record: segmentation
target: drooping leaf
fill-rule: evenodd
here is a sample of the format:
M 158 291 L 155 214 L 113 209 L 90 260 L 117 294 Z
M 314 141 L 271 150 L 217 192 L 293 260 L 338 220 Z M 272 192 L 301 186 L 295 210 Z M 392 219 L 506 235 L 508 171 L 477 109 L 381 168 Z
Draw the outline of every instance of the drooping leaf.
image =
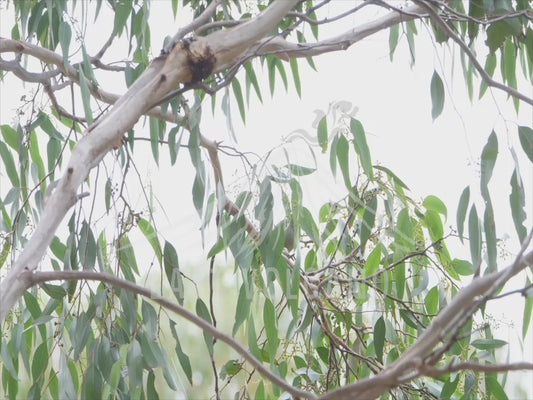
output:
M 383 362 L 383 350 L 385 338 L 385 333 L 386 329 L 385 324 L 383 317 L 380 317 L 374 325 L 374 338 L 373 342 L 376 355 L 378 361 Z
M 432 103 L 432 117 L 434 121 L 442 112 L 444 107 L 445 97 L 444 85 L 440 76 L 436 71 L 434 71 L 431 82 L 430 86 L 430 90 Z
M 162 256 L 161 247 L 159 243 L 158 236 L 152 224 L 147 220 L 143 218 L 138 220 L 138 225 L 141 231 L 150 244 L 153 249 L 156 256 L 161 266 L 162 264 Z
M 370 180 L 374 180 L 374 177 L 370 151 L 367 143 L 366 136 L 363 126 L 359 120 L 352 118 L 350 120 L 350 130 L 354 138 L 354 148 L 360 159 L 361 165 L 365 173 L 366 173 Z
M 198 298 L 196 302 L 196 311 L 197 315 L 206 321 L 210 324 L 212 324 L 211 316 L 209 310 L 206 305 L 201 298 Z M 204 331 L 203 334 L 206 345 L 210 355 L 213 355 L 214 348 L 213 347 L 213 337 L 208 333 Z
M 464 223 L 469 203 L 470 193 L 470 188 L 468 185 L 463 191 L 460 197 L 459 202 L 457 209 L 457 227 L 459 239 L 463 242 Z
M 325 115 L 319 122 L 317 130 L 318 141 L 321 148 L 322 148 L 322 152 L 326 152 L 328 145 L 328 139 L 327 120 Z
M 520 141 L 522 148 L 531 162 L 533 163 L 533 129 L 529 127 L 525 126 L 518 126 L 518 132 Z
M 279 344 L 278 334 L 276 313 L 274 307 L 272 303 L 269 299 L 265 299 L 265 302 L 263 312 L 264 323 L 267 339 L 267 347 L 269 351 L 271 359 L 272 360 L 276 359 L 276 354 Z
M 525 191 L 521 180 L 515 167 L 510 181 L 511 187 L 511 194 L 509 195 L 509 199 L 513 221 L 520 243 L 523 243 L 527 235 L 527 229 L 524 224 L 527 217 L 525 210 Z
M 481 262 L 481 251 L 482 241 L 481 234 L 480 223 L 475 205 L 472 205 L 469 216 L 469 239 L 471 258 L 474 268 L 478 268 Z
M 473 341 L 472 340 L 471 345 L 481 350 L 491 350 L 499 348 L 505 345 L 507 345 L 507 342 L 503 340 L 497 339 L 477 339 Z

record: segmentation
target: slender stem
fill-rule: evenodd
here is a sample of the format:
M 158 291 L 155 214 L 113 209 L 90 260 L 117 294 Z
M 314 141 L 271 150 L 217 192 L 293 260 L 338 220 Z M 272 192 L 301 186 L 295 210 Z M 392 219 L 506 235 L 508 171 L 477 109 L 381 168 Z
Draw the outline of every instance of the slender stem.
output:
M 76 281 L 81 280 L 91 280 L 106 283 L 145 297 L 150 299 L 163 307 L 168 309 L 183 317 L 214 337 L 230 346 L 245 359 L 264 376 L 272 382 L 295 397 L 310 399 L 317 399 L 316 395 L 312 393 L 301 390 L 292 386 L 276 375 L 268 369 L 245 348 L 230 336 L 222 332 L 205 320 L 178 304 L 165 298 L 160 295 L 146 288 L 126 280 L 107 273 L 83 270 L 79 271 L 67 271 L 33 272 L 26 270 L 19 275 L 19 279 L 26 281 L 32 286 L 41 283 L 58 280 Z

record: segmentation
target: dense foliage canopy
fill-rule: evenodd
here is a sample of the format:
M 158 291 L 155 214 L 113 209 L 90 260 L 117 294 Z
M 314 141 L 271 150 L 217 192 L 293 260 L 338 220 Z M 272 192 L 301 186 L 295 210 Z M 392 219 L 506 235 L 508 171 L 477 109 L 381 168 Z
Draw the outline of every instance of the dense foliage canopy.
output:
M 30 0 L 1 3 L 3 36 L 9 18 L 9 37 L 0 37 L 0 69 L 3 97 L 14 82 L 26 82 L 27 93 L 10 101 L 18 110 L 13 122 L 1 121 L 0 156 L 0 318 L 2 322 L 0 396 L 8 398 L 265 398 L 373 398 L 506 399 L 521 388 L 507 386 L 507 375 L 533 369 L 533 360 L 510 361 L 501 355 L 515 344 L 494 335 L 496 323 L 486 309 L 512 295 L 523 316 L 520 326 L 521 339 L 528 338 L 533 306 L 531 232 L 532 187 L 529 181 L 533 152 L 531 79 L 533 75 L 533 12 L 529 0 L 413 0 L 405 3 L 377 0 L 345 2 L 290 0 L 246 2 L 237 0 L 107 1 Z M 387 31 L 391 64 L 402 50 L 416 63 L 416 45 L 422 31 L 432 39 L 435 54 L 454 60 L 435 69 L 427 84 L 433 121 L 439 118 L 446 104 L 448 77 L 460 68 L 471 102 L 493 95 L 496 105 L 512 102 L 515 111 L 502 116 L 508 132 L 477 132 L 487 138 L 479 159 L 479 181 L 464 188 L 453 206 L 428 193 L 421 201 L 412 196 L 407 182 L 383 162 L 374 162 L 364 123 L 349 100 L 334 102 L 315 119 L 314 132 L 299 130 L 278 146 L 258 155 L 240 148 L 231 117 L 243 120 L 259 110 L 268 91 L 275 99 L 282 85 L 304 98 L 310 75 L 299 72 L 323 54 L 347 49 L 366 38 Z M 201 238 L 207 256 L 190 263 L 190 248 L 161 229 L 173 208 L 186 209 L 192 203 L 197 222 L 187 230 Z M 505 185 L 491 185 L 500 152 L 510 153 L 515 163 Z M 203 122 L 211 111 L 227 124 L 228 140 L 219 143 Z M 159 192 L 141 169 L 148 158 L 162 171 L 171 171 Z M 495 220 L 498 213 L 514 223 L 514 246 L 506 247 Z M 306 188 L 327 192 L 332 181 L 338 182 L 334 197 L 318 203 Z M 152 16 L 161 10 L 176 23 L 167 26 Z M 163 44 L 151 34 L 156 29 L 169 29 Z M 236 158 L 241 163 L 232 178 L 229 166 Z M 330 26 L 339 26 L 340 33 L 324 36 Z M 505 207 L 495 206 L 502 195 L 509 199 Z M 289 110 L 271 119 L 292 118 Z

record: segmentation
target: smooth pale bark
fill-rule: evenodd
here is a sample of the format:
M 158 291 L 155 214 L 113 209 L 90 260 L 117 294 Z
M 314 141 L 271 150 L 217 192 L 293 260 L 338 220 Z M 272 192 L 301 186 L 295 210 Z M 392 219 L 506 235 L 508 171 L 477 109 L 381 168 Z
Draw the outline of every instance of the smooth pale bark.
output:
M 168 54 L 164 54 L 153 61 L 151 65 L 116 103 L 112 109 L 86 131 L 74 149 L 66 171 L 48 200 L 35 231 L 22 252 L 0 285 L 0 322 L 4 320 L 9 312 L 30 285 L 28 281 L 21 278 L 23 272 L 36 269 L 47 249 L 59 225 L 68 211 L 78 199 L 77 191 L 91 169 L 97 165 L 105 155 L 139 119 L 145 113 L 167 95 L 178 88 L 180 84 L 190 82 L 194 74 L 190 67 L 191 56 L 201 58 L 208 55 L 212 63 L 209 70 L 202 74 L 220 71 L 236 62 L 243 53 L 272 30 L 288 11 L 293 8 L 298 0 L 284 0 L 275 2 L 256 17 L 245 23 L 229 30 L 219 31 L 193 41 L 185 49 L 181 41 L 175 44 Z M 23 42 L 4 39 L 0 39 L 0 53 L 9 51 L 17 53 L 28 52 L 29 45 Z M 30 50 L 52 64 L 63 63 L 55 53 L 41 50 L 36 46 L 31 46 Z M 68 75 L 78 75 L 71 66 Z

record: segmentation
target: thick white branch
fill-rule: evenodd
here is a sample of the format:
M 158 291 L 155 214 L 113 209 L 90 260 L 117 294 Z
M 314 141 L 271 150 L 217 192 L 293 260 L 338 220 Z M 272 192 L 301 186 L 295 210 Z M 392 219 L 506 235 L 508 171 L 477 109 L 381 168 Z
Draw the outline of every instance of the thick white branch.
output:
M 181 43 L 175 46 L 169 54 L 165 54 L 153 61 L 151 65 L 137 80 L 122 97 L 117 100 L 113 108 L 96 123 L 89 128 L 74 149 L 66 171 L 47 203 L 35 232 L 5 278 L 0 284 L 0 322 L 4 320 L 11 309 L 29 286 L 29 282 L 21 277 L 23 272 L 35 270 L 46 251 L 59 224 L 76 200 L 76 192 L 91 170 L 137 121 L 139 117 L 148 111 L 153 105 L 177 88 L 180 83 L 188 83 L 193 79 L 195 71 L 191 70 L 191 57 L 202 57 L 211 55 L 214 62 L 205 73 L 217 71 L 236 62 L 244 51 L 272 30 L 288 11 L 296 4 L 297 0 L 277 1 L 256 17 L 248 22 L 230 30 L 217 32 L 187 44 Z M 43 61 L 60 66 L 62 62 L 57 54 L 23 42 L 0 38 L 0 52 L 31 53 Z M 64 73 L 76 76 L 78 72 L 72 67 L 62 67 Z

